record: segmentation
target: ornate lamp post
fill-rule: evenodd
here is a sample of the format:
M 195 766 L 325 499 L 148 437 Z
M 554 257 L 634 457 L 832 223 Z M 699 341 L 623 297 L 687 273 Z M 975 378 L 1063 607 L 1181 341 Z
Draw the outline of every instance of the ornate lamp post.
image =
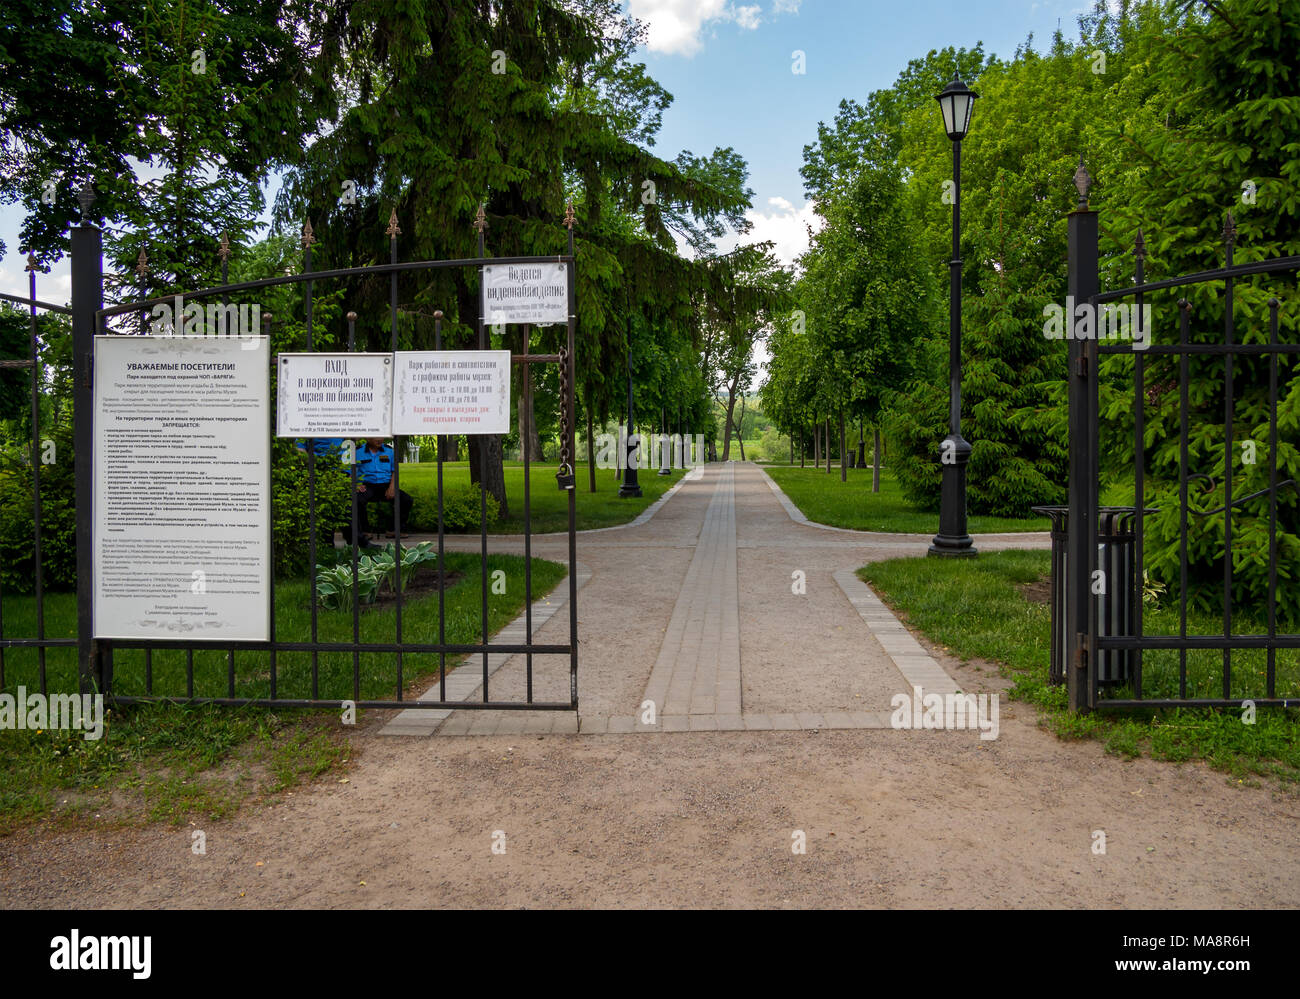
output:
M 961 435 L 961 372 L 960 349 L 961 327 L 961 261 L 959 244 L 960 222 L 960 143 L 967 133 L 974 99 L 978 96 L 961 81 L 956 72 L 953 79 L 936 98 L 941 107 L 945 130 L 953 145 L 953 246 L 950 266 L 950 432 L 941 445 L 942 480 L 940 528 L 928 551 L 929 555 L 949 557 L 974 556 L 977 552 L 967 531 L 966 496 L 966 469 L 972 447 Z

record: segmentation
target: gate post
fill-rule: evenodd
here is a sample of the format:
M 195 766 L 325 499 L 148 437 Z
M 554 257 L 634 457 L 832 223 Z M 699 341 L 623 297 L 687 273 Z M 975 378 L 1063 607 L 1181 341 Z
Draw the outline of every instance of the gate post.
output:
M 1095 651 L 1091 649 L 1089 636 L 1094 632 L 1089 619 L 1095 605 L 1091 595 L 1091 576 L 1096 560 L 1095 536 L 1098 515 L 1096 510 L 1098 409 L 1096 367 L 1098 358 L 1095 340 L 1074 339 L 1075 317 L 1072 309 L 1067 309 L 1065 333 L 1068 347 L 1069 457 L 1068 575 L 1066 579 L 1066 679 L 1069 710 L 1079 712 L 1090 710 Z M 1075 309 L 1099 293 L 1098 256 L 1098 215 L 1088 207 L 1087 192 L 1091 180 L 1081 159 L 1074 178 L 1079 197 L 1077 209 L 1068 216 L 1068 295 Z
M 89 209 L 94 194 L 87 185 L 80 194 L 83 216 L 80 224 L 72 228 L 70 245 L 73 376 L 75 523 L 77 575 L 77 654 L 81 693 L 105 693 L 98 645 L 93 638 L 94 591 L 93 582 L 94 557 L 93 546 L 94 444 L 93 423 L 94 417 L 93 366 L 96 313 L 102 306 L 102 233 L 90 222 Z

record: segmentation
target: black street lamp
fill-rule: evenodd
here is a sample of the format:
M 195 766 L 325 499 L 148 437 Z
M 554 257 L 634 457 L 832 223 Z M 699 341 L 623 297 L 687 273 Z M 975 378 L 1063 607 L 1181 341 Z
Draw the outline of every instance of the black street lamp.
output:
M 942 110 L 945 130 L 953 145 L 953 246 L 950 267 L 950 433 L 941 444 L 942 478 L 940 528 L 928 551 L 930 555 L 949 557 L 968 557 L 977 554 L 967 530 L 966 497 L 966 469 L 972 447 L 961 435 L 961 370 L 960 349 L 961 327 L 961 263 L 959 243 L 960 223 L 960 143 L 967 133 L 974 99 L 978 96 L 961 81 L 956 72 L 953 79 L 936 98 Z
M 626 457 L 623 480 L 618 493 L 619 497 L 633 497 L 638 498 L 643 495 L 638 478 L 637 463 L 634 456 L 637 452 L 637 445 L 634 441 L 633 426 L 634 419 L 633 408 L 633 390 L 631 360 L 631 326 L 629 322 L 628 337 L 627 364 L 628 384 Z

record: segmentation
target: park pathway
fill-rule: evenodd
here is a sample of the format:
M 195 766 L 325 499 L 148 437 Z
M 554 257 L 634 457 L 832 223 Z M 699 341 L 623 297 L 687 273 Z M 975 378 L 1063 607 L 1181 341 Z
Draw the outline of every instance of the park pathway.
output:
M 1042 728 L 1038 712 L 1003 699 L 998 737 L 987 741 L 970 731 L 896 731 L 881 724 L 891 697 L 913 681 L 931 690 L 960 677 L 964 691 L 1004 693 L 1010 684 L 995 671 L 923 648 L 854 575 L 867 561 L 924 553 L 929 537 L 874 535 L 810 527 L 791 514 L 758 466 L 711 464 L 641 523 L 579 537 L 580 712 L 428 711 L 364 713 L 345 769 L 221 821 L 196 810 L 185 828 L 159 823 L 138 830 L 97 821 L 45 823 L 0 839 L 0 906 L 195 908 L 881 907 L 896 908 L 1279 908 L 1300 905 L 1300 870 L 1283 860 L 1295 854 L 1296 803 L 1272 782 L 1252 788 L 1202 766 L 1114 758 L 1096 741 L 1059 739 Z M 568 699 L 568 657 L 537 658 L 535 692 L 540 699 Z M 539 638 L 550 640 L 568 633 L 567 585 L 536 606 Z M 519 659 L 493 659 L 492 694 L 520 698 L 524 671 Z M 980 550 L 1047 545 L 1044 536 L 979 537 Z M 567 538 L 535 538 L 538 556 L 564 559 Z M 651 725 L 641 724 L 648 692 L 664 698 Z M 492 551 L 521 551 L 521 539 L 493 538 Z M 456 684 L 474 697 L 476 660 Z M 733 714 L 736 684 L 725 664 L 739 662 L 739 714 Z M 206 832 L 206 856 L 191 852 L 196 828 Z M 406 738 L 376 738 L 384 726 Z
M 758 465 L 728 462 L 706 465 L 640 523 L 579 534 L 579 713 L 404 710 L 384 730 L 388 735 L 476 735 L 563 732 L 603 733 L 888 727 L 890 697 L 917 687 L 941 693 L 958 689 L 952 679 L 854 572 L 874 560 L 925 553 L 931 537 L 850 531 L 809 524 Z M 568 624 L 566 586 L 534 604 L 535 638 L 541 642 L 565 640 Z M 567 658 L 535 656 L 533 687 L 537 700 L 567 700 Z M 523 656 L 501 656 L 490 663 L 492 697 L 520 699 L 526 683 Z M 469 701 L 482 697 L 477 662 L 449 677 L 449 695 Z M 980 535 L 979 549 L 1049 546 L 1047 534 Z M 564 561 L 565 536 L 545 535 L 533 538 L 533 555 Z M 522 538 L 490 537 L 489 550 L 522 554 Z M 477 548 L 477 539 L 456 539 L 455 547 Z

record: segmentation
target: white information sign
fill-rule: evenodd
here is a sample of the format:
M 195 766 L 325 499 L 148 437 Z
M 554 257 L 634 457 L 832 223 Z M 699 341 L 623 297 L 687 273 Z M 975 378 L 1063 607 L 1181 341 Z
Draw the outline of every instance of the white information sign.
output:
M 220 641 L 269 641 L 270 530 L 269 345 L 264 337 L 96 336 L 94 364 L 94 635 L 103 639 L 174 638 Z
M 388 437 L 391 432 L 393 358 L 391 354 L 355 353 L 285 353 L 278 356 L 278 410 L 277 435 L 283 437 Z
M 488 325 L 515 323 L 549 324 L 568 323 L 568 266 L 562 263 L 538 263 L 521 265 L 484 265 L 482 269 L 483 313 Z
M 510 433 L 510 350 L 426 351 L 399 352 L 395 354 L 395 389 L 392 428 L 394 434 L 451 435 L 492 435 Z

